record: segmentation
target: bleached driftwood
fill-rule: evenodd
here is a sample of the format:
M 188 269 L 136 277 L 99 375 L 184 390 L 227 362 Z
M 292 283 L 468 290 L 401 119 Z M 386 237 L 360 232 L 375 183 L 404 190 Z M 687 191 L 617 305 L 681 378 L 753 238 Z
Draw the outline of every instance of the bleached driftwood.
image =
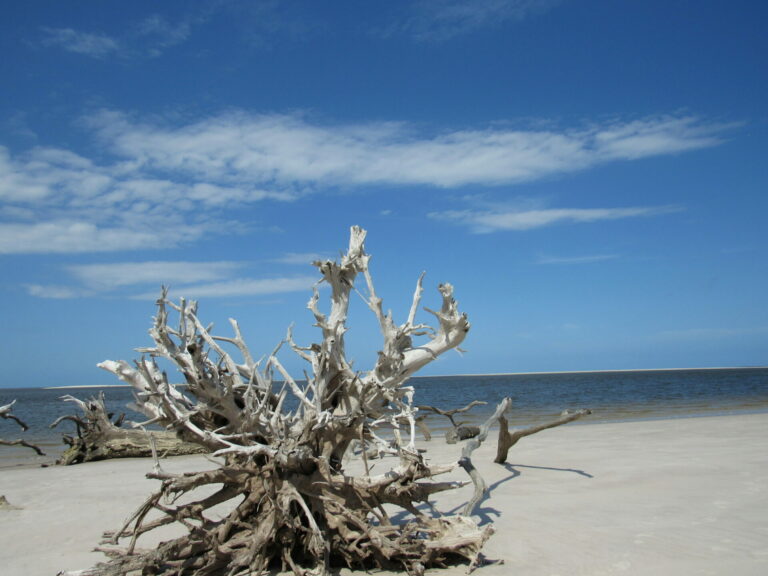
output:
M 434 327 L 415 321 L 423 293 L 423 274 L 418 280 L 406 321 L 396 324 L 391 313 L 385 313 L 369 271 L 369 258 L 364 249 L 365 231 L 353 226 L 347 251 L 339 261 L 315 262 L 323 283 L 329 287 L 329 309 L 322 312 L 318 285 L 307 305 L 321 334 L 319 342 L 303 347 L 295 342 L 290 330 L 282 343 L 266 358 L 255 362 L 236 321 L 231 320 L 233 337 L 216 336 L 198 317 L 196 301 L 173 303 L 163 288 L 150 334 L 154 345 L 138 350 L 144 355 L 133 363 L 107 360 L 99 365 L 132 386 L 138 410 L 147 415 L 147 422 L 160 425 L 214 453 L 224 461 L 217 469 L 176 475 L 156 469 L 147 476 L 162 481 L 159 489 L 116 530 L 105 534 L 102 550 L 112 559 L 80 574 L 119 576 L 136 573 L 172 576 L 197 576 L 261 574 L 272 566 L 293 571 L 296 575 L 327 574 L 332 566 L 402 569 L 419 576 L 427 568 L 463 559 L 473 568 L 481 561 L 480 549 L 493 532 L 491 525 L 479 526 L 470 515 L 486 492 L 486 486 L 472 462 L 472 452 L 485 440 L 494 422 L 502 417 L 511 400 L 505 399 L 464 448 L 460 459 L 442 464 L 429 464 L 415 443 L 421 415 L 413 404 L 414 389 L 405 384 L 411 375 L 440 355 L 461 345 L 470 327 L 466 316 L 459 312 L 451 284 L 440 285 L 441 309 L 429 311 L 436 320 Z M 379 322 L 382 347 L 370 371 L 355 372 L 346 358 L 345 343 L 350 300 L 358 294 Z M 463 467 L 475 489 L 462 514 L 442 514 L 432 506 L 419 507 L 437 493 L 462 487 L 470 482 L 436 481 L 435 477 Z M 139 536 L 170 523 L 184 526 L 188 532 L 151 550 L 139 549 Z M 290 349 L 308 364 L 302 380 L 292 378 L 278 357 L 281 349 Z M 184 389 L 171 383 L 158 361 L 174 364 L 185 379 Z M 362 473 L 345 467 L 345 456 L 356 443 L 360 445 Z M 376 464 L 384 471 L 373 475 L 366 455 L 372 450 L 391 457 Z M 354 284 L 361 275 L 365 288 L 357 291 Z
M 587 408 L 574 411 L 565 410 L 556 420 L 522 429 L 509 432 L 507 420 L 503 413 L 498 417 L 499 427 L 499 432 L 497 454 L 494 462 L 498 463 L 502 463 L 506 462 L 508 452 L 520 439 L 530 435 L 574 421 L 592 413 Z
M 464 413 L 476 406 L 486 405 L 487 403 L 483 401 L 474 400 L 464 407 L 446 410 L 427 405 L 422 405 L 418 406 L 419 411 L 424 412 L 434 412 L 435 414 L 447 417 L 451 423 L 452 428 L 446 432 L 445 436 L 447 444 L 454 444 L 458 441 L 461 441 L 478 436 L 481 429 L 479 426 L 468 426 L 462 422 L 456 422 L 453 417 L 457 414 Z
M 70 446 L 55 463 L 60 466 L 116 458 L 148 457 L 153 455 L 152 441 L 160 454 L 169 456 L 204 453 L 205 449 L 198 444 L 181 441 L 173 432 L 161 430 L 148 431 L 141 428 L 121 428 L 124 418 L 123 413 L 113 420 L 113 415 L 107 412 L 103 391 L 99 396 L 85 401 L 80 400 L 70 395 L 62 396 L 62 400 L 73 403 L 79 407 L 82 412 L 82 416 L 68 415 L 62 416 L 50 425 L 52 429 L 65 420 L 75 423 L 77 436 L 63 435 L 63 441 Z
M 413 404 L 413 389 L 405 384 L 411 374 L 463 341 L 470 325 L 458 309 L 450 284 L 439 285 L 442 304 L 438 311 L 427 310 L 437 319 L 434 327 L 415 322 L 423 291 L 420 277 L 406 321 L 399 325 L 384 311 L 369 271 L 369 257 L 364 250 L 365 231 L 353 226 L 348 250 L 339 262 L 316 262 L 323 283 L 330 288 L 330 310 L 320 311 L 320 292 L 316 286 L 308 306 L 322 335 L 320 342 L 303 348 L 294 342 L 291 332 L 266 360 L 255 362 L 234 319 L 232 337 L 217 337 L 198 319 L 196 302 L 170 302 L 164 289 L 150 334 L 155 345 L 139 350 L 145 355 L 134 363 L 107 361 L 99 365 L 133 386 L 137 407 L 154 421 L 207 448 L 226 461 L 219 469 L 176 476 L 158 471 L 148 474 L 163 484 L 123 526 L 108 535 L 103 549 L 112 559 L 91 569 L 90 574 L 123 575 L 135 570 L 155 574 L 256 574 L 277 562 L 298 575 L 327 572 L 331 566 L 402 568 L 413 574 L 463 557 L 473 566 L 480 560 L 480 548 L 493 531 L 490 526 L 479 527 L 468 514 L 446 515 L 417 508 L 435 493 L 464 486 L 465 482 L 438 482 L 433 478 L 456 468 L 460 463 L 429 464 L 415 445 L 417 411 Z M 345 356 L 345 338 L 350 300 L 357 292 L 377 318 L 383 341 L 374 366 L 366 372 L 355 372 Z M 189 533 L 151 550 L 138 550 L 136 539 L 153 528 L 172 523 L 185 525 Z M 277 354 L 285 346 L 308 362 L 304 380 L 295 380 L 284 367 Z M 364 454 L 371 447 L 395 457 L 389 470 L 372 476 Z M 343 458 L 351 444 L 362 443 L 364 473 L 353 475 L 343 467 Z M 175 387 L 156 363 L 161 357 L 177 366 L 187 383 L 184 389 Z M 231 500 L 233 510 L 220 521 L 205 516 L 207 509 Z M 214 492 L 203 498 L 177 498 L 206 485 Z M 407 520 L 396 522 L 390 507 L 400 508 L 411 515 Z M 357 276 L 364 277 L 365 294 L 354 289 Z M 464 455 L 460 465 L 471 471 L 470 454 Z M 224 348 L 225 344 L 240 353 L 237 361 Z M 178 318 L 174 328 L 169 321 L 173 312 Z
M 22 433 L 28 430 L 29 426 L 15 415 L 11 413 L 12 409 L 16 402 L 14 399 L 12 402 L 6 405 L 0 406 L 0 417 L 5 419 L 14 420 L 22 429 Z M 13 446 L 23 446 L 31 449 L 41 456 L 45 456 L 45 453 L 36 445 L 30 443 L 23 439 L 10 440 L 0 439 L 0 445 Z
M 181 441 L 175 433 L 162 430 L 147 431 L 141 428 L 123 428 L 124 413 L 113 420 L 113 415 L 107 412 L 102 392 L 98 397 L 83 401 L 69 395 L 63 396 L 62 400 L 76 404 L 82 411 L 82 416 L 68 415 L 62 416 L 50 425 L 52 429 L 65 420 L 75 423 L 77 436 L 63 435 L 63 440 L 69 447 L 56 462 L 57 465 L 69 465 L 93 461 L 117 458 L 125 458 L 148 457 L 153 455 L 152 442 L 163 456 L 171 456 L 204 453 L 205 449 L 196 444 Z

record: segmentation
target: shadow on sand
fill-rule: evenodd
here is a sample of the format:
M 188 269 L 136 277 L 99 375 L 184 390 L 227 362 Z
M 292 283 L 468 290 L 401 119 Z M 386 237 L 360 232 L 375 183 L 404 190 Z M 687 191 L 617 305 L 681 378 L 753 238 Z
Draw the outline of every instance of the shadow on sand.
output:
M 492 522 L 494 517 L 497 518 L 501 516 L 501 512 L 496 508 L 489 506 L 482 506 L 482 503 L 486 501 L 494 490 L 503 484 L 522 475 L 521 469 L 526 469 L 545 470 L 559 472 L 570 472 L 591 479 L 592 475 L 582 470 L 576 469 L 538 466 L 519 464 L 504 463 L 502 466 L 511 473 L 489 485 L 483 498 L 473 514 L 479 517 L 481 525 Z M 460 511 L 465 506 L 462 504 L 448 511 L 451 515 Z

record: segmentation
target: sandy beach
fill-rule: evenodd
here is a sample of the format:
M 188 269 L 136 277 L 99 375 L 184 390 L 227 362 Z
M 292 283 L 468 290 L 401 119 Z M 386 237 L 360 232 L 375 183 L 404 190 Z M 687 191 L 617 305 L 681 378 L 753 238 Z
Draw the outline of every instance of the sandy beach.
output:
M 762 575 L 768 573 L 768 451 L 766 444 L 768 413 L 619 423 L 604 423 L 566 426 L 526 438 L 511 450 L 508 465 L 494 465 L 495 437 L 475 453 L 474 461 L 492 489 L 478 511 L 481 519 L 494 522 L 496 533 L 485 547 L 486 557 L 504 560 L 504 564 L 482 567 L 475 573 L 482 576 L 519 575 L 581 575 L 646 574 L 652 575 L 713 574 Z M 11 505 L 0 509 L 0 571 L 9 576 L 53 576 L 60 570 L 86 569 L 104 557 L 92 551 L 104 530 L 116 529 L 158 484 L 143 477 L 153 464 L 150 460 L 120 460 L 65 467 L 0 469 L 0 492 Z M 184 457 L 162 461 L 167 472 L 200 469 L 214 466 L 203 457 Z M 434 463 L 455 460 L 459 449 L 438 438 L 425 444 Z M 450 510 L 467 500 L 471 487 L 445 494 L 436 501 L 441 511 Z M 461 566 L 430 574 L 458 575 L 467 570 Z

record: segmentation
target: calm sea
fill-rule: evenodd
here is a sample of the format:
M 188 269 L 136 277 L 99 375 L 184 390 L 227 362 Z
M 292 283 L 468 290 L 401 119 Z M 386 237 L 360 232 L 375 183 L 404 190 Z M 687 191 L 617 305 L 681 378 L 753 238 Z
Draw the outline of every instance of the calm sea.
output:
M 445 409 L 458 408 L 476 399 L 488 402 L 487 406 L 477 407 L 459 420 L 475 424 L 486 417 L 504 396 L 513 397 L 513 408 L 509 415 L 511 425 L 523 425 L 547 419 L 566 409 L 589 408 L 594 414 L 579 423 L 685 417 L 768 411 L 768 368 L 740 368 L 736 369 L 711 369 L 458 376 L 414 377 L 410 382 L 416 389 L 415 402 Z M 61 415 L 77 413 L 76 406 L 58 399 L 66 393 L 84 400 L 99 393 L 99 389 L 89 388 L 61 389 L 0 388 L 0 406 L 17 399 L 13 413 L 30 425 L 30 430 L 24 433 L 13 421 L 0 419 L 0 439 L 24 438 L 42 447 L 49 457 L 38 457 L 28 448 L 0 446 L 0 468 L 25 464 L 51 462 L 65 447 L 61 441 L 61 432 L 74 434 L 74 426 L 67 422 L 52 430 L 48 425 Z M 129 388 L 111 387 L 103 389 L 109 409 L 117 413 L 125 412 L 128 419 L 143 420 L 142 416 L 130 411 L 126 406 L 133 399 Z M 445 429 L 446 418 L 430 417 L 430 427 L 437 431 Z

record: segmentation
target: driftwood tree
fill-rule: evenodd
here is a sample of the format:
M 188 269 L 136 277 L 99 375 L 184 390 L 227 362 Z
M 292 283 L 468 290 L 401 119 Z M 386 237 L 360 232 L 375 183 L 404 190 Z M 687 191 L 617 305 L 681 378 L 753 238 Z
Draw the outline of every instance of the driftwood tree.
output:
M 75 424 L 77 436 L 63 435 L 63 440 L 69 447 L 56 462 L 60 466 L 114 458 L 150 457 L 154 453 L 169 456 L 203 453 L 206 448 L 196 443 L 181 441 L 174 432 L 163 430 L 147 430 L 142 427 L 133 428 L 123 427 L 125 414 L 115 416 L 107 411 L 103 392 L 85 402 L 70 395 L 63 396 L 61 400 L 72 403 L 80 408 L 81 415 L 66 415 L 59 418 L 49 426 L 54 428 L 64 421 L 69 421 Z
M 117 530 L 108 534 L 103 549 L 112 559 L 85 573 L 115 575 L 133 573 L 173 575 L 258 574 L 277 563 L 299 575 L 327 572 L 330 566 L 396 568 L 418 575 L 427 567 L 464 559 L 473 566 L 480 560 L 480 548 L 492 532 L 491 526 L 479 527 L 470 515 L 486 488 L 471 462 L 471 454 L 509 404 L 506 399 L 454 463 L 430 465 L 415 445 L 418 413 L 407 381 L 413 373 L 463 341 L 470 327 L 466 316 L 459 311 L 451 284 L 440 284 L 441 309 L 429 311 L 435 319 L 434 326 L 418 323 L 423 277 L 419 277 L 408 316 L 400 325 L 384 310 L 369 271 L 369 257 L 364 250 L 365 231 L 353 226 L 348 249 L 339 262 L 327 261 L 314 263 L 330 292 L 330 309 L 322 312 L 318 285 L 308 305 L 322 336 L 319 342 L 302 348 L 290 333 L 272 354 L 257 363 L 248 349 L 237 323 L 231 319 L 233 337 L 214 336 L 198 317 L 195 301 L 170 302 L 164 289 L 150 333 L 155 345 L 138 350 L 144 355 L 134 363 L 107 361 L 99 365 L 133 386 L 137 406 L 151 422 L 161 424 L 225 459 L 219 469 L 175 476 L 158 469 L 148 475 L 162 481 L 161 487 Z M 349 304 L 358 293 L 378 320 L 383 342 L 374 366 L 366 372 L 354 371 L 344 352 Z M 462 486 L 470 482 L 437 482 L 434 477 L 460 467 L 467 470 L 476 492 L 462 514 L 444 515 L 429 507 L 418 506 L 436 493 Z M 187 533 L 152 550 L 139 550 L 136 538 L 158 527 L 176 523 L 187 527 Z M 293 379 L 277 356 L 282 347 L 297 353 L 309 366 L 302 380 Z M 392 457 L 389 470 L 372 476 L 366 456 L 371 447 Z M 357 445 L 362 454 L 362 471 L 355 475 L 344 467 L 344 455 Z M 157 361 L 162 359 L 175 365 L 184 377 L 186 388 L 174 386 Z M 208 510 L 229 501 L 231 512 L 216 520 Z M 361 275 L 366 288 L 358 292 L 354 285 Z M 208 486 L 206 496 L 195 498 L 195 490 Z

